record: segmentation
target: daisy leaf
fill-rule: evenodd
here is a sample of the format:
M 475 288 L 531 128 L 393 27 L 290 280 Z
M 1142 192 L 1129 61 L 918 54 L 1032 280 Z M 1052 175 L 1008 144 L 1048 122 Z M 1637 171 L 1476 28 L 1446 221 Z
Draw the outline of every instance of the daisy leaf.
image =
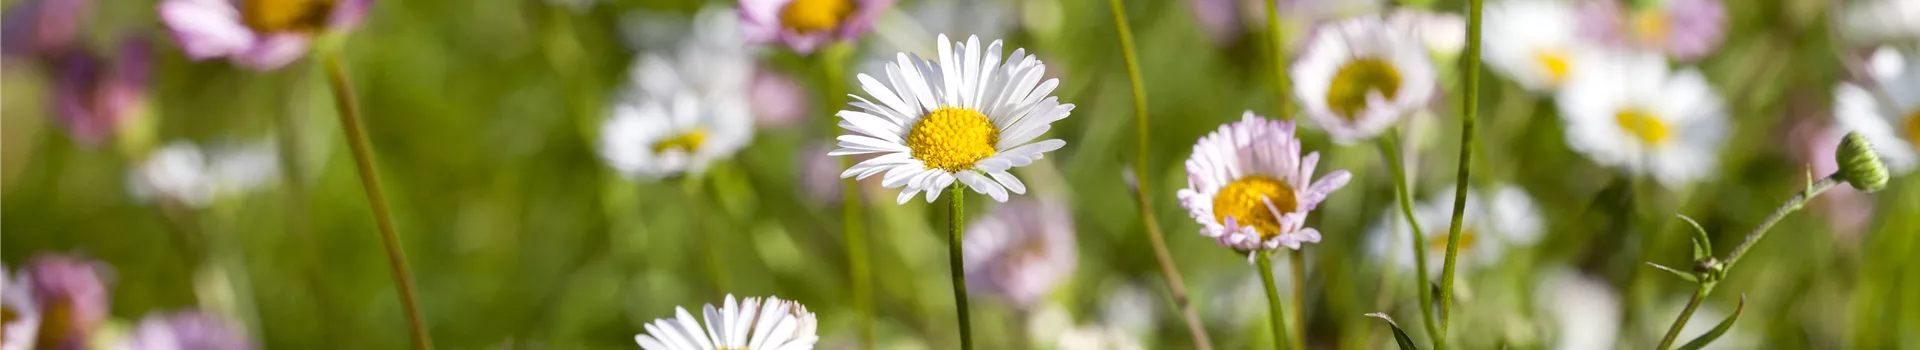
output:
M 1693 254 L 1693 260 L 1702 260 L 1711 256 L 1713 252 L 1709 236 L 1698 222 L 1683 214 L 1676 214 L 1676 216 L 1690 224 L 1694 229 L 1693 241 L 1694 245 Z
M 1400 349 L 1407 350 L 1418 350 L 1418 347 L 1406 333 L 1390 316 L 1384 313 L 1377 312 L 1365 314 L 1365 316 L 1379 318 L 1387 322 L 1393 331 L 1395 339 Z
M 1681 346 L 1677 349 L 1684 350 L 1696 350 L 1701 349 L 1728 331 L 1739 316 L 1744 308 L 1746 297 L 1742 294 L 1739 304 L 1731 315 L 1708 332 Z
M 1646 262 L 1647 265 L 1669 272 L 1681 278 L 1690 282 L 1698 283 L 1698 278 L 1691 273 L 1686 272 L 1650 262 Z

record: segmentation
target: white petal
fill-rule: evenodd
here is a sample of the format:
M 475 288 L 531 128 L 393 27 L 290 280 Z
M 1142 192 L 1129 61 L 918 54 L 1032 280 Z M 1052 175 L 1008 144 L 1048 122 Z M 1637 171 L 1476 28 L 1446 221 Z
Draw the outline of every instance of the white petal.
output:
M 999 172 L 989 172 L 993 179 L 997 181 L 1015 194 L 1025 194 L 1026 188 L 1021 180 L 1007 172 L 1001 171 Z

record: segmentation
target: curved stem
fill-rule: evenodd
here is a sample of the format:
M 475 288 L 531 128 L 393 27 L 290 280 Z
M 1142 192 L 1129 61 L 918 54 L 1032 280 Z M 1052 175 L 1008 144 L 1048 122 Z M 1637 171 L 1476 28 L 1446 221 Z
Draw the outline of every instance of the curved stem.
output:
M 432 344 L 423 322 L 406 257 L 392 222 L 374 162 L 370 144 L 366 138 L 359 119 L 359 112 L 343 61 L 338 50 L 327 50 L 324 55 L 326 70 L 343 131 L 347 137 L 352 154 L 386 251 L 393 277 L 407 315 L 415 349 L 432 349 Z
M 1167 247 L 1153 208 L 1148 173 L 1149 133 L 1150 125 L 1148 115 L 1147 99 L 1130 28 L 1123 4 L 1118 0 L 1108 0 L 1116 26 L 1116 34 L 1120 42 L 1122 54 L 1129 78 L 1134 105 L 1137 145 L 1135 159 L 1131 170 L 1134 180 L 1134 194 L 1140 215 L 1154 251 L 1156 260 L 1167 282 L 1174 305 L 1182 314 L 1195 348 L 1199 350 L 1211 350 L 1211 343 L 1197 312 L 1193 309 L 1182 278 Z
M 1836 173 L 1812 182 L 1807 188 L 1791 197 L 1778 207 L 1744 238 L 1742 242 L 1732 251 L 1721 267 L 1721 273 L 1728 273 L 1738 261 L 1762 239 L 1770 229 L 1787 215 L 1803 207 L 1807 201 L 1844 182 L 1840 174 Z M 1703 280 L 1692 299 L 1669 329 L 1656 350 L 1664 350 L 1670 346 L 1700 303 L 1718 285 L 1716 280 Z
M 1263 1 L 1265 5 L 1267 22 L 1267 35 L 1269 39 L 1270 51 L 1274 69 L 1274 87 L 1278 103 L 1275 115 L 1282 120 L 1292 120 L 1291 106 L 1292 98 L 1290 92 L 1289 75 L 1285 50 L 1285 42 L 1280 23 L 1277 1 Z
M 955 182 L 947 189 L 950 203 L 948 232 L 950 240 L 949 251 L 949 259 L 952 285 L 960 334 L 961 346 L 963 350 L 972 349 L 968 302 L 963 261 L 964 209 L 965 185 L 959 182 Z
M 860 319 L 860 341 L 865 347 L 873 347 L 876 327 L 872 298 L 871 273 L 863 205 L 858 180 L 844 177 L 841 184 L 842 227 L 849 266 L 853 303 Z M 852 48 L 843 43 L 830 46 L 821 53 L 820 67 L 825 87 L 823 99 L 828 115 L 825 119 L 828 135 L 839 134 L 838 119 L 834 117 L 844 97 L 844 69 Z M 852 157 L 837 157 L 841 169 L 849 168 L 855 163 Z
M 1276 349 L 1287 349 L 1292 343 L 1285 328 L 1284 310 L 1273 275 L 1270 255 L 1265 252 L 1255 252 L 1257 273 L 1261 276 L 1269 306 L 1270 327 L 1274 340 Z
M 1379 137 L 1379 146 L 1393 176 L 1394 193 L 1411 233 L 1411 248 L 1414 254 L 1416 283 L 1415 287 L 1419 299 L 1422 325 L 1432 339 L 1436 349 L 1444 349 L 1444 341 L 1440 340 L 1441 334 L 1434 321 L 1432 306 L 1432 292 L 1427 276 L 1426 239 L 1414 215 L 1404 165 L 1396 139 L 1398 134 L 1397 130 L 1389 130 L 1386 135 Z
M 1437 348 L 1443 348 L 1445 334 L 1448 329 L 1457 256 L 1470 178 L 1472 151 L 1475 141 L 1475 123 L 1479 102 L 1479 68 L 1482 24 L 1482 0 L 1470 0 L 1467 55 L 1460 64 L 1467 89 L 1461 117 L 1463 127 L 1457 168 L 1455 196 L 1452 208 L 1452 219 L 1449 230 L 1440 288 L 1439 321 L 1442 334 L 1434 336 Z
M 1306 349 L 1306 320 L 1308 312 L 1306 308 L 1305 287 L 1306 276 L 1304 256 L 1303 250 L 1290 250 L 1290 258 L 1294 312 L 1291 327 L 1293 348 L 1300 349 Z

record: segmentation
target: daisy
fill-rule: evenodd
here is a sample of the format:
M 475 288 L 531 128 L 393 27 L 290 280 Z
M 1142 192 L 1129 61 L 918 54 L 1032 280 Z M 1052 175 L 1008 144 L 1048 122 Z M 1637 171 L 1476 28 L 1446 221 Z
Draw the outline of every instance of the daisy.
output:
M 187 56 L 196 61 L 218 58 L 227 58 L 241 66 L 260 71 L 277 69 L 303 56 L 316 35 L 324 31 L 350 29 L 357 26 L 372 4 L 372 0 L 164 0 L 159 5 L 158 11 L 160 18 Z
M 0 350 L 25 350 L 32 349 L 39 330 L 41 316 L 30 286 L 31 277 L 25 272 L 9 276 L 5 266 L 0 266 L 0 311 L 6 316 L 0 319 L 0 343 Z
M 1469 191 L 1464 213 L 1459 248 L 1463 267 L 1483 267 L 1498 263 L 1506 248 L 1530 246 L 1539 240 L 1542 227 L 1541 214 L 1529 196 L 1520 188 L 1508 185 L 1498 185 L 1490 191 Z M 1451 224 L 1455 189 L 1449 187 L 1414 208 L 1414 218 L 1422 228 L 1440 228 L 1439 234 L 1430 234 L 1422 245 L 1427 251 L 1429 276 L 1437 276 L 1441 271 L 1448 241 L 1445 231 Z M 1417 267 L 1413 251 L 1407 246 L 1411 231 L 1402 212 L 1392 211 L 1383 214 L 1384 218 L 1369 231 L 1371 246 L 1374 254 L 1385 257 L 1401 270 L 1410 271 Z
M 708 303 L 704 308 L 705 328 L 686 309 L 676 307 L 676 317 L 659 319 L 645 325 L 646 333 L 634 336 L 638 346 L 648 350 L 684 350 L 739 349 L 761 350 L 812 349 L 819 338 L 816 334 L 816 316 L 799 303 L 774 297 L 760 298 L 746 298 L 739 303 L 729 294 L 720 308 Z
M 756 43 L 781 43 L 798 53 L 806 54 L 832 42 L 853 39 L 869 30 L 875 20 L 883 10 L 892 4 L 894 0 L 740 0 L 739 17 L 748 38 Z
M 1297 250 L 1305 243 L 1319 242 L 1321 237 L 1317 229 L 1304 227 L 1307 215 L 1332 192 L 1344 186 L 1351 176 L 1344 170 L 1336 170 L 1315 181 L 1311 178 L 1319 159 L 1318 151 L 1301 156 L 1301 143 L 1296 137 L 1294 124 L 1289 121 L 1266 120 L 1247 111 L 1240 122 L 1225 125 L 1196 142 L 1192 156 L 1185 162 L 1190 186 L 1177 192 L 1177 196 L 1190 215 L 1202 226 L 1200 234 L 1214 239 L 1221 245 L 1248 254 L 1251 261 L 1256 251 L 1273 251 L 1282 246 Z
M 1844 2 L 1838 18 L 1833 19 L 1834 23 L 1839 26 L 1839 32 L 1847 38 L 1857 42 L 1878 42 L 1900 40 L 1908 40 L 1920 37 L 1920 1 L 1902 0 L 1864 0 Z
M 1296 93 L 1308 115 L 1338 142 L 1345 144 L 1369 139 L 1395 124 L 1406 114 L 1425 107 L 1435 91 L 1435 71 L 1421 38 L 1411 27 L 1389 25 L 1385 20 L 1375 15 L 1329 23 L 1314 34 L 1302 56 L 1292 66 L 1292 75 L 1297 86 Z
M 1910 173 L 1920 161 L 1920 60 L 1905 60 L 1898 52 L 1891 49 L 1882 49 L 1875 55 L 1871 69 L 1872 83 L 1884 93 L 1877 95 L 1866 86 L 1843 82 L 1836 88 L 1834 114 L 1841 129 L 1857 131 L 1867 138 L 1894 174 Z
M 87 348 L 93 333 L 107 322 L 110 301 L 106 282 L 111 273 L 108 268 L 96 261 L 64 255 L 41 254 L 32 258 L 23 274 L 33 302 L 41 316 L 37 341 L 40 348 L 70 349 Z
M 840 147 L 830 155 L 880 154 L 846 169 L 840 176 L 864 178 L 884 172 L 883 185 L 889 188 L 905 188 L 896 199 L 901 205 L 922 191 L 929 204 L 939 197 L 941 190 L 957 180 L 973 190 L 1005 203 L 1009 192 L 1022 195 L 1027 187 L 1007 171 L 1012 167 L 1027 165 L 1066 144 L 1060 139 L 1031 142 L 1050 128 L 1050 123 L 1067 117 L 1075 105 L 1059 103 L 1050 93 L 1059 85 L 1057 78 L 1041 81 L 1046 66 L 1035 57 L 1018 48 L 1002 62 L 1000 41 L 994 41 L 982 51 L 978 37 L 970 37 L 966 43 L 956 45 L 940 34 L 938 62 L 902 52 L 886 68 L 886 83 L 864 73 L 858 76 L 862 88 L 872 99 L 850 94 L 858 110 L 842 110 L 836 114 L 844 119 L 839 125 L 852 133 L 838 137 Z
M 255 348 L 242 329 L 230 321 L 208 313 L 191 311 L 157 315 L 150 315 L 143 318 L 125 341 L 120 349 L 137 350 L 184 350 L 188 349 L 211 350 L 245 350 Z
M 1719 0 L 1666 0 L 1629 8 L 1619 2 L 1611 0 L 1588 1 L 1579 6 L 1579 23 L 1582 34 L 1605 42 L 1635 46 L 1660 51 L 1677 60 L 1692 61 L 1700 59 L 1719 47 L 1725 37 L 1728 17 L 1725 5 Z
M 1580 73 L 1561 91 L 1557 99 L 1570 147 L 1602 165 L 1622 168 L 1633 174 L 1650 176 L 1665 186 L 1680 186 L 1710 175 L 1728 127 L 1720 98 L 1699 72 L 1689 69 L 1678 72 L 1669 72 L 1665 58 L 1650 52 L 1626 52 L 1612 51 L 1584 57 Z
M 1570 4 L 1556 0 L 1510 0 L 1488 4 L 1484 14 L 1484 61 L 1496 71 L 1506 76 L 1528 90 L 1538 92 L 1553 91 L 1565 84 L 1576 71 L 1584 46 L 1577 38 L 1576 18 Z
M 134 120 L 145 114 L 150 72 L 152 64 L 149 45 L 145 40 L 133 39 L 122 42 L 120 52 L 114 57 L 105 57 L 86 49 L 77 49 L 48 62 L 48 68 L 54 71 L 53 98 L 56 120 L 75 141 L 83 145 L 96 146 L 115 136 Z
M 206 150 L 189 142 L 177 141 L 165 145 L 151 154 L 128 175 L 128 188 L 135 198 L 146 200 L 157 199 L 194 208 L 204 207 L 219 199 L 240 195 L 273 184 L 278 178 L 278 154 L 271 142 L 226 149 Z
M 974 290 L 1001 297 L 1020 309 L 1029 309 L 1072 275 L 1076 263 L 1075 234 L 1071 214 L 1063 204 L 1055 200 L 1023 200 L 1013 201 L 996 208 L 993 213 L 970 224 L 963 239 L 964 252 L 963 258 L 968 286 Z
M 729 157 L 752 140 L 753 118 L 747 95 L 753 69 L 751 57 L 737 33 L 738 24 L 724 10 L 710 9 L 698 14 L 692 39 L 685 42 L 671 56 L 655 53 L 642 54 L 633 70 L 631 84 L 611 108 L 610 116 L 602 125 L 599 143 L 599 155 L 611 167 L 628 178 L 652 180 L 689 173 L 701 173 L 713 161 Z
M 1535 283 L 1535 302 L 1537 310 L 1543 310 L 1555 326 L 1549 329 L 1552 349 L 1571 350 L 1597 350 L 1614 349 L 1622 316 L 1620 310 L 1621 300 L 1615 289 L 1604 280 L 1568 269 L 1562 268 L 1545 274 L 1545 277 Z

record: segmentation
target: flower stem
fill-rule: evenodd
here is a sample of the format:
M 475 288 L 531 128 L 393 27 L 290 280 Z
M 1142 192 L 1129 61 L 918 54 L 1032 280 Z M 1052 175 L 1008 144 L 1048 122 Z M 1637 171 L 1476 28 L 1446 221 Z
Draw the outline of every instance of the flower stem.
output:
M 1728 271 L 1755 245 L 1762 239 L 1770 229 L 1787 215 L 1801 208 L 1814 197 L 1844 182 L 1839 173 L 1811 182 L 1807 188 L 1791 197 L 1762 221 L 1730 254 L 1721 267 L 1721 273 Z M 1656 350 L 1666 350 L 1674 341 L 1699 304 L 1717 285 L 1717 281 L 1710 279 L 1701 281 L 1695 294 L 1689 303 L 1669 329 Z
M 1434 321 L 1432 310 L 1432 292 L 1427 276 L 1426 239 L 1413 212 L 1404 165 L 1396 139 L 1398 134 L 1397 130 L 1390 130 L 1386 135 L 1378 138 L 1380 148 L 1393 176 L 1394 193 L 1411 233 L 1411 248 L 1414 254 L 1416 283 L 1415 287 L 1420 303 L 1419 307 L 1422 317 L 1422 324 L 1432 339 L 1436 349 L 1444 349 L 1444 341 L 1440 340 L 1441 335 Z
M 1676 340 L 1683 327 L 1694 313 L 1711 290 L 1713 283 L 1709 282 L 1700 284 L 1693 296 L 1669 329 L 1664 336 L 1660 344 L 1655 349 L 1660 350 L 1664 350 L 1670 347 L 1672 343 Z
M 845 178 L 841 182 L 842 227 L 849 265 L 853 301 L 860 318 L 860 343 L 869 348 L 873 347 L 876 326 L 872 298 L 871 273 L 862 197 L 857 179 Z M 838 119 L 833 116 L 842 104 L 844 93 L 844 69 L 851 52 L 851 47 L 843 43 L 833 45 L 824 50 L 819 64 L 823 74 L 824 90 L 823 102 L 828 112 L 826 123 L 828 135 L 839 134 Z M 855 163 L 852 157 L 836 157 L 840 163 L 840 169 L 850 168 Z
M 1455 195 L 1441 279 L 1439 312 L 1440 334 L 1434 336 L 1437 348 L 1442 348 L 1449 323 L 1453 286 L 1459 242 L 1463 226 L 1463 216 L 1466 204 L 1469 183 L 1473 147 L 1475 143 L 1475 123 L 1479 102 L 1479 72 L 1483 0 L 1471 0 L 1469 12 L 1467 57 L 1461 62 L 1461 69 L 1467 89 L 1461 117 L 1462 123 L 1462 133 L 1457 168 Z
M 950 203 L 948 232 L 950 240 L 949 251 L 949 259 L 952 285 L 960 334 L 961 346 L 963 350 L 972 350 L 971 332 L 967 294 L 963 261 L 964 209 L 965 185 L 956 181 L 947 189 Z
M 1273 274 L 1270 255 L 1263 252 L 1255 252 L 1257 273 L 1261 276 L 1269 305 L 1270 328 L 1274 339 L 1275 349 L 1288 349 L 1292 342 L 1286 330 L 1283 304 L 1280 298 Z
M 1150 187 L 1151 181 L 1147 175 L 1150 141 L 1147 99 L 1127 15 L 1123 4 L 1118 0 L 1108 0 L 1116 26 L 1116 35 L 1120 42 L 1123 59 L 1128 73 L 1134 107 L 1137 144 L 1135 159 L 1132 165 L 1133 191 L 1144 227 L 1148 234 L 1158 265 L 1167 281 L 1173 304 L 1182 314 L 1195 348 L 1199 350 L 1211 350 L 1211 342 L 1197 313 L 1193 308 L 1182 278 L 1165 243 L 1164 236 L 1155 216 Z
M 402 244 L 395 230 L 373 159 L 370 142 L 366 139 L 359 118 L 359 111 L 345 66 L 338 50 L 326 50 L 324 55 L 326 70 L 343 130 L 348 139 L 350 148 L 386 251 L 394 281 L 403 303 L 413 337 L 413 344 L 416 349 L 432 349 L 432 341 L 424 325 L 416 297 L 415 289 Z
M 1305 298 L 1305 286 L 1306 276 L 1304 256 L 1303 250 L 1290 250 L 1290 258 L 1294 312 L 1290 338 L 1293 342 L 1292 347 L 1298 349 L 1306 349 L 1305 338 L 1307 312 Z
M 1267 19 L 1267 31 L 1274 70 L 1274 88 L 1276 93 L 1277 109 L 1275 115 L 1282 120 L 1292 120 L 1291 106 L 1290 81 L 1285 50 L 1285 40 L 1280 23 L 1277 1 L 1264 1 Z

